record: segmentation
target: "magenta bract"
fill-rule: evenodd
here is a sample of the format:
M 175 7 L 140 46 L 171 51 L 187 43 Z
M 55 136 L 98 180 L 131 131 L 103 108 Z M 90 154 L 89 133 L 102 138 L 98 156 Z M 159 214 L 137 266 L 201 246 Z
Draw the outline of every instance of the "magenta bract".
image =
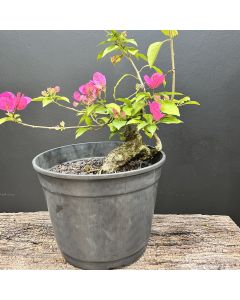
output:
M 19 92 L 15 95 L 11 92 L 5 92 L 0 94 L 0 109 L 9 112 L 14 112 L 18 110 L 22 110 L 26 108 L 29 103 L 31 102 L 31 98 L 30 98 Z
M 79 87 L 79 91 L 75 91 L 73 95 L 73 97 L 76 101 L 81 102 L 86 105 L 91 105 L 98 97 L 101 93 L 103 90 L 105 93 L 106 87 L 106 78 L 103 74 L 99 72 L 95 72 L 93 75 L 93 80 L 91 80 L 85 84 L 84 84 Z M 76 106 L 76 102 L 75 101 L 74 106 Z
M 144 79 L 147 85 L 152 89 L 154 89 L 158 87 L 162 84 L 163 84 L 164 80 L 165 80 L 165 76 L 164 74 L 154 73 L 150 78 L 148 75 L 144 75 Z
M 106 78 L 103 74 L 99 72 L 95 72 L 93 75 L 93 82 L 97 88 L 97 89 L 102 90 L 104 91 L 106 88 Z
M 161 111 L 161 105 L 160 103 L 155 101 L 153 102 L 148 101 L 149 105 L 150 111 L 152 115 L 154 120 L 157 121 L 159 121 L 162 117 L 163 119 L 164 115 Z

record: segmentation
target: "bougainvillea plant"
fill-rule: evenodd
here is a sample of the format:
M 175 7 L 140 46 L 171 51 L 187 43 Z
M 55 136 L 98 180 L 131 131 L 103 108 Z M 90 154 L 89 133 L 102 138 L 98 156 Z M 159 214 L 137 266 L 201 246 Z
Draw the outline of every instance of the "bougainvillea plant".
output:
M 111 100 L 106 97 L 107 81 L 105 75 L 99 72 L 95 72 L 90 81 L 81 85 L 73 94 L 72 104 L 68 97 L 60 95 L 60 87 L 51 87 L 41 93 L 41 97 L 30 98 L 21 93 L 4 92 L 0 94 L 0 110 L 5 111 L 5 117 L 0 119 L 0 124 L 7 122 L 13 122 L 22 126 L 64 131 L 70 129 L 75 129 L 77 139 L 86 132 L 108 127 L 110 139 L 118 133 L 123 143 L 108 154 L 100 172 L 105 173 L 115 172 L 118 168 L 137 156 L 144 160 L 150 158 L 163 148 L 158 134 L 159 126 L 163 124 L 181 124 L 179 107 L 186 105 L 199 105 L 198 101 L 193 101 L 187 96 L 175 91 L 175 80 L 174 39 L 179 33 L 174 30 L 161 30 L 165 38 L 149 45 L 146 55 L 139 51 L 137 42 L 133 38 L 129 38 L 126 32 L 119 32 L 112 30 L 106 32 L 106 40 L 100 43 L 104 48 L 97 56 L 98 61 L 111 53 L 110 59 L 113 65 L 117 65 L 124 59 L 128 61 L 132 67 L 133 73 L 123 74 L 114 87 L 113 96 Z M 58 125 L 50 126 L 35 125 L 24 122 L 19 112 L 34 102 L 41 102 L 43 107 L 53 104 L 72 111 L 76 117 L 76 125 L 67 126 L 63 120 Z M 164 72 L 155 63 L 162 46 L 170 43 L 171 67 Z M 117 90 L 119 85 L 129 77 L 135 78 L 134 92 L 130 95 L 119 96 Z M 149 148 L 143 141 L 143 135 L 155 140 L 155 147 Z M 171 77 L 171 91 L 165 91 L 166 81 Z M 145 74 L 147 69 L 150 76 Z

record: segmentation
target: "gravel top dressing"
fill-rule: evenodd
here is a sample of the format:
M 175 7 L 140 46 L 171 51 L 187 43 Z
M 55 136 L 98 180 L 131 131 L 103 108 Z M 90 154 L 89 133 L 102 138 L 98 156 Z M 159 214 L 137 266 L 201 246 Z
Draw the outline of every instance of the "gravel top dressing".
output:
M 75 161 L 71 161 L 56 165 L 49 170 L 51 171 L 64 174 L 85 175 L 90 175 L 99 174 L 100 169 L 103 164 L 105 158 L 103 157 L 96 157 L 92 158 L 87 158 Z M 144 161 L 138 158 L 135 158 L 123 166 L 119 168 L 117 172 L 115 173 L 129 171 L 140 169 L 149 166 L 153 164 L 153 160 L 146 160 Z

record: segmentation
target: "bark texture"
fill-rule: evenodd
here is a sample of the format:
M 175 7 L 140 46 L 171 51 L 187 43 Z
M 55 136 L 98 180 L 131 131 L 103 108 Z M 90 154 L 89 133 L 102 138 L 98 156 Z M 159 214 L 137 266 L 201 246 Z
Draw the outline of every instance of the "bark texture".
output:
M 118 168 L 124 165 L 132 159 L 136 157 L 137 155 L 141 155 L 142 159 L 146 159 L 150 157 L 152 154 L 151 155 L 151 150 L 145 145 L 144 145 L 142 141 L 142 137 L 138 134 L 136 134 L 130 139 L 114 149 L 108 154 L 100 171 L 102 173 L 112 173 L 118 170 Z
M 187 215 L 154 215 L 151 237 L 147 249 L 143 257 L 126 269 L 240 269 L 240 230 L 234 222 L 227 216 Z M 54 238 L 52 226 L 49 217 L 48 212 L 38 212 L 36 213 L 21 213 L 11 214 L 6 213 L 0 214 L 0 269 L 75 269 L 63 259 L 58 249 Z

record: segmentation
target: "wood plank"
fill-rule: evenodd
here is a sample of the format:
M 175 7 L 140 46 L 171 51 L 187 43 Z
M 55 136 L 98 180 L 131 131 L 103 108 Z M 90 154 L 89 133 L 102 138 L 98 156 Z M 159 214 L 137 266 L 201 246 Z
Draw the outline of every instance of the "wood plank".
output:
M 127 267 L 127 269 L 240 269 L 240 228 L 227 216 L 189 215 L 155 215 L 152 228 L 152 232 L 147 250 L 141 259 L 132 265 Z M 4 213 L 0 214 L 0 269 L 76 269 L 63 260 L 54 239 L 53 231 L 49 217 L 48 212 L 37 212 L 35 213 Z

